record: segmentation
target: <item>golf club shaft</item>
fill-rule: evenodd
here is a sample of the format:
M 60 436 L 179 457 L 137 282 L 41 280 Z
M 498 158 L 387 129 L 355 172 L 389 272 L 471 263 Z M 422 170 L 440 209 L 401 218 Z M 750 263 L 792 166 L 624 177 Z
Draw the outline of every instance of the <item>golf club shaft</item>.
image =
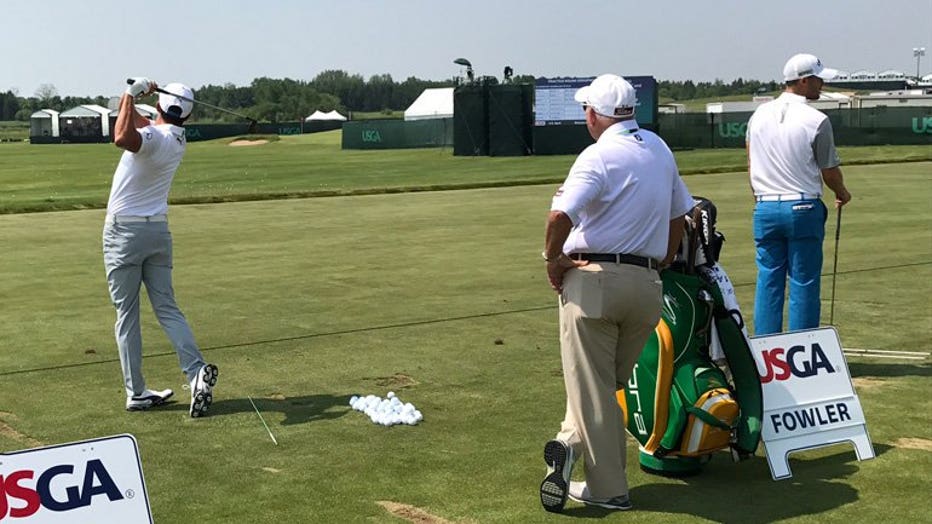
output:
M 840 236 L 841 216 L 843 207 L 838 207 L 837 212 L 837 216 L 835 236 L 834 259 L 833 263 L 832 286 L 830 312 L 830 320 L 829 324 L 833 325 L 835 295 L 835 288 L 837 272 L 838 250 Z
M 225 112 L 250 121 L 251 122 L 256 123 L 255 119 L 228 109 L 224 108 L 202 101 L 188 98 L 184 96 L 171 93 L 161 88 L 156 88 L 155 91 L 159 93 L 168 94 L 189 102 L 206 106 L 216 110 Z M 133 79 L 127 78 L 127 84 L 133 84 Z

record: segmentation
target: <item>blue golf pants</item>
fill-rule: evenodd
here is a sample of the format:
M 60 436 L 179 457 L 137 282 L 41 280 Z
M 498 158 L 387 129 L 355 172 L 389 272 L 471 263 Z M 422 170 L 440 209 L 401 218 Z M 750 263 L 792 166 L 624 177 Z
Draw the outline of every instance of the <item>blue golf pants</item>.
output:
M 756 260 L 758 268 L 754 313 L 755 336 L 782 332 L 784 298 L 787 276 L 789 279 L 789 331 L 818 327 L 820 320 L 820 285 L 823 260 L 822 244 L 824 238 L 827 209 L 821 200 L 796 200 L 792 201 L 763 201 L 756 204 L 753 217 L 753 230 L 756 247 Z
M 141 284 L 145 284 L 146 290 L 157 319 L 177 352 L 180 364 L 189 381 L 193 379 L 204 361 L 188 323 L 176 303 L 172 285 L 172 239 L 167 222 L 106 223 L 103 232 L 103 255 L 111 299 L 116 309 L 115 332 L 127 396 L 140 395 L 146 388 L 142 372 L 142 341 L 140 325 L 139 295 Z

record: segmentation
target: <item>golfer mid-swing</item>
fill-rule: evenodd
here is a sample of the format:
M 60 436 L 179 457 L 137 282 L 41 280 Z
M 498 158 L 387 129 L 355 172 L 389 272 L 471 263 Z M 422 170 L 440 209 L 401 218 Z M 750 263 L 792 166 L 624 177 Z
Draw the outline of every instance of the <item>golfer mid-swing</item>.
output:
M 140 285 L 144 284 L 158 321 L 174 346 L 191 389 L 190 417 L 205 416 L 212 401 L 212 388 L 216 383 L 218 372 L 216 365 L 205 363 L 188 324 L 175 301 L 172 285 L 172 239 L 167 220 L 168 196 L 174 175 L 185 153 L 186 141 L 183 125 L 193 109 L 193 91 L 182 84 L 173 83 L 160 90 L 157 120 L 153 123 L 135 112 L 134 98 L 155 92 L 158 86 L 147 78 L 137 77 L 122 96 L 114 131 L 114 145 L 125 150 L 114 173 L 103 234 L 103 254 L 110 295 L 116 310 L 115 332 L 127 396 L 126 409 L 130 411 L 144 410 L 163 403 L 173 395 L 173 390 L 148 390 L 142 374 L 142 348 L 139 299 Z

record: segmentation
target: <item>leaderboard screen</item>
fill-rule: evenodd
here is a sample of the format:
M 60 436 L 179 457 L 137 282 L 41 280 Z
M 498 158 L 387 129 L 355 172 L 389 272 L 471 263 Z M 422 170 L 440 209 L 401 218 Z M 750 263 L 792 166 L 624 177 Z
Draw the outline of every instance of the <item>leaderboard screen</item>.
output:
M 590 84 L 595 77 L 558 77 L 556 78 L 538 78 L 535 82 L 535 126 L 575 124 L 585 124 L 585 119 L 581 106 L 574 98 L 575 92 L 580 88 Z M 658 104 L 656 79 L 649 76 L 626 76 L 625 78 L 636 89 L 637 103 L 635 117 L 639 124 L 649 126 L 655 124 Z

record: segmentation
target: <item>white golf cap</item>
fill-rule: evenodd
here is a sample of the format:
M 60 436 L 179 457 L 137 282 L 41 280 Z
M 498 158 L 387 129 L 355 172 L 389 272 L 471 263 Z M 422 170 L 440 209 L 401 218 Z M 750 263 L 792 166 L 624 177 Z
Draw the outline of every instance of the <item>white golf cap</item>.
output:
M 784 81 L 791 81 L 810 76 L 816 76 L 824 80 L 829 80 L 835 77 L 838 72 L 837 70 L 823 67 L 821 62 L 815 55 L 801 53 L 795 55 L 788 60 L 783 68 Z
M 612 74 L 603 74 L 594 79 L 590 85 L 580 88 L 575 94 L 575 100 L 585 105 L 591 106 L 595 112 L 601 115 L 613 118 L 626 118 L 634 115 L 636 107 L 636 93 L 634 87 L 622 77 Z
M 159 107 L 167 114 L 180 118 L 185 118 L 189 116 L 193 109 L 194 93 L 192 89 L 180 83 L 171 83 L 161 88 L 171 94 L 160 93 L 158 100 Z

